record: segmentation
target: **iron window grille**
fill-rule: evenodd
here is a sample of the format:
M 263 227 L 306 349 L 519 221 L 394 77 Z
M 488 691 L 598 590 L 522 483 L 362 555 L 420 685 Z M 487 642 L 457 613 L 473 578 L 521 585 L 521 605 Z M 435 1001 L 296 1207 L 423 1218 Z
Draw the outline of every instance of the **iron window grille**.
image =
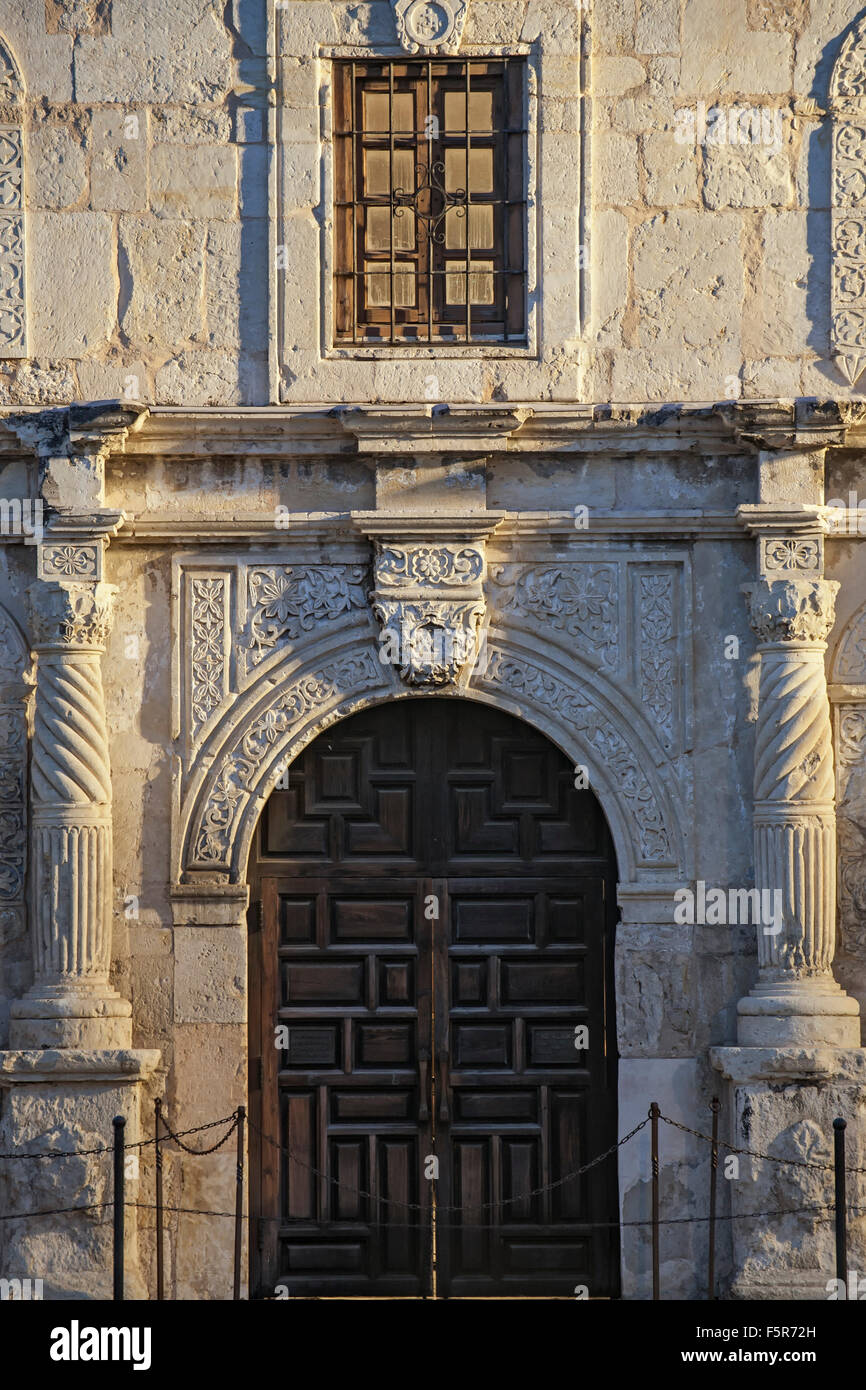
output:
M 414 61 L 341 61 L 334 64 L 335 226 L 335 340 L 338 345 L 526 343 L 526 130 L 524 122 L 525 62 L 520 58 L 445 60 L 427 58 Z

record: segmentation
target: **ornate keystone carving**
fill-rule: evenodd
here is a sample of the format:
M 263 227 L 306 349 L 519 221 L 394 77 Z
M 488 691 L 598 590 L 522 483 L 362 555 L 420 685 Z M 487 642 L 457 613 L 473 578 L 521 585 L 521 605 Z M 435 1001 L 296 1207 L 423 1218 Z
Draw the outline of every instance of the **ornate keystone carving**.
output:
M 839 585 L 837 581 L 786 578 L 775 580 L 760 580 L 753 584 L 742 586 L 748 599 L 750 623 L 761 643 L 795 642 L 823 643 L 835 621 L 835 598 Z
M 374 614 L 381 625 L 380 658 L 395 665 L 402 679 L 411 686 L 439 686 L 455 683 L 473 668 L 478 653 L 479 630 L 486 610 L 482 585 L 486 560 L 480 543 L 440 542 L 411 542 L 401 545 L 377 543 L 374 571 L 375 587 L 370 596 Z
M 458 52 L 468 7 L 468 0 L 394 0 L 393 6 L 398 39 L 404 50 L 411 53 L 452 54 Z

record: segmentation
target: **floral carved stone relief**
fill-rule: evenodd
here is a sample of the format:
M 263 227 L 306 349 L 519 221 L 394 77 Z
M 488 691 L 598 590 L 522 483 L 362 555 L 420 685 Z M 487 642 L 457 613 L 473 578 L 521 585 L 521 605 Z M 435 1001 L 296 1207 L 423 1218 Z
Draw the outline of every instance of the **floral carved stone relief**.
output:
M 831 294 L 831 345 L 838 367 L 849 384 L 855 384 L 866 365 L 866 23 L 862 19 L 848 36 L 835 66 L 830 85 L 830 102 L 832 119 L 831 230 L 832 269 Z
M 5 609 L 0 608 L 0 940 L 13 934 L 21 925 L 26 865 L 27 835 L 27 731 L 24 698 L 26 691 L 24 676 L 29 664 L 29 655 L 19 631 Z
M 842 705 L 837 708 L 837 829 L 839 860 L 839 900 L 841 932 L 845 950 L 862 957 L 866 950 L 866 704 Z
M 498 585 L 512 587 L 511 597 L 501 604 L 502 612 L 521 611 L 537 619 L 557 633 L 576 639 L 589 650 L 599 653 L 605 666 L 616 667 L 618 658 L 618 571 L 616 565 L 577 562 L 559 566 L 534 566 L 513 572 L 512 566 L 496 566 L 492 574 Z
M 266 658 L 279 645 L 311 631 L 321 623 L 367 606 L 363 583 L 366 572 L 363 566 L 283 566 L 252 567 L 248 573 L 249 606 L 246 639 L 248 666 L 254 666 Z
M 24 90 L 14 59 L 5 44 L 0 39 L 0 102 L 4 109 L 4 121 L 0 126 L 0 357 L 16 359 L 26 357 L 25 232 L 22 132 L 18 114 L 23 101 Z

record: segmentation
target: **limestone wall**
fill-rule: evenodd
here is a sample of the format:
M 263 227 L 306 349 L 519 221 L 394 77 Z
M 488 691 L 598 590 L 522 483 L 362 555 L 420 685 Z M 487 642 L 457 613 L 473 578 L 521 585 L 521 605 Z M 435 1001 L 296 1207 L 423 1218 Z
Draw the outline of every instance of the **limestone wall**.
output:
M 0 369 L 0 404 L 120 397 L 192 405 L 317 400 L 429 398 L 429 357 L 414 362 L 412 352 L 334 355 L 328 341 L 330 207 L 328 54 L 400 53 L 387 0 L 352 7 L 335 0 L 292 0 L 275 8 L 262 0 L 0 0 L 0 27 L 22 75 L 27 238 L 27 350 Z M 459 351 L 436 362 L 438 400 L 538 399 L 695 400 L 850 393 L 851 387 L 832 362 L 830 336 L 830 84 L 832 67 L 859 11 L 854 0 L 813 6 L 771 0 L 600 2 L 591 9 L 563 0 L 470 0 L 461 51 L 480 55 L 485 47 L 525 54 L 530 70 L 530 229 L 539 253 L 532 261 L 531 342 L 527 352 Z

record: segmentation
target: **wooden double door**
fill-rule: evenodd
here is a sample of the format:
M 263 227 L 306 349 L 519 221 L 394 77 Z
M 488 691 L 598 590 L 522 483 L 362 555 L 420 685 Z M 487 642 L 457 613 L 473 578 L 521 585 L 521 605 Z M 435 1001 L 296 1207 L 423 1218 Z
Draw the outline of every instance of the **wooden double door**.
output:
M 251 861 L 250 941 L 253 1288 L 260 1297 L 282 1283 L 293 1296 L 573 1296 L 577 1283 L 601 1298 L 618 1292 L 616 1155 L 575 1179 L 567 1176 L 613 1143 L 616 1136 L 616 1058 L 611 974 L 615 865 L 609 833 L 595 796 L 574 786 L 574 768 L 548 740 L 514 718 L 459 698 L 405 699 L 351 717 L 317 739 L 291 767 L 289 789 L 273 793 L 263 814 Z

